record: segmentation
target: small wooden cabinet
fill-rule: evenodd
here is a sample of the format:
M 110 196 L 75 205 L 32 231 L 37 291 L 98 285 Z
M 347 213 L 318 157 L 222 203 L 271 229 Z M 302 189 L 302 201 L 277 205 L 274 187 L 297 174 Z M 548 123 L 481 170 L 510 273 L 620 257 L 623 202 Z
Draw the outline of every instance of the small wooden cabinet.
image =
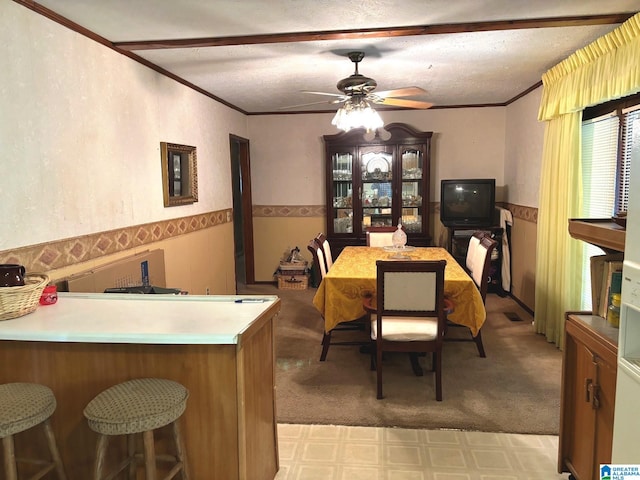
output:
M 618 330 L 612 327 L 601 317 L 584 312 L 567 312 L 565 324 L 565 344 L 563 354 L 562 386 L 559 445 L 558 472 L 570 472 L 572 477 L 578 480 L 596 480 L 600 478 L 598 466 L 602 463 L 611 463 L 614 412 L 617 368 Z
M 408 244 L 415 246 L 429 246 L 431 241 L 429 232 L 430 166 L 430 143 L 432 132 L 420 132 L 405 124 L 395 123 L 384 126 L 384 132 L 372 135 L 370 139 L 362 128 L 324 137 L 326 158 L 326 185 L 327 237 L 338 254 L 346 245 L 366 245 L 366 233 L 367 226 L 395 226 L 400 218 L 408 236 Z

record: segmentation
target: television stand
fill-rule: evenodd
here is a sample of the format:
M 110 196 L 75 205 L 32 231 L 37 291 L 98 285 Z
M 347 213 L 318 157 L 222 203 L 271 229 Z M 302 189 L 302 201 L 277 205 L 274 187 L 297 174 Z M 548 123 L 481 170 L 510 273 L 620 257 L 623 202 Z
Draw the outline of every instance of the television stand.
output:
M 447 227 L 448 231 L 448 243 L 447 248 L 449 252 L 466 271 L 466 257 L 470 238 L 474 232 L 480 231 L 489 233 L 492 239 L 496 240 L 497 244 L 492 258 L 488 291 L 497 294 L 502 297 L 508 296 L 502 287 L 502 243 L 503 229 L 499 226 L 484 226 L 472 227 L 466 224 L 465 226 Z

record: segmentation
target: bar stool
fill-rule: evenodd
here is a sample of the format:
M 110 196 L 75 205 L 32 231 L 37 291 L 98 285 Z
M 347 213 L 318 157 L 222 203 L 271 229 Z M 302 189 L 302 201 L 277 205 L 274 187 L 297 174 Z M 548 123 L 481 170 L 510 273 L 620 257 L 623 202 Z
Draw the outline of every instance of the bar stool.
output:
M 117 435 L 127 435 L 128 457 L 118 465 L 117 470 L 107 476 L 103 480 L 111 480 L 128 467 L 129 479 L 135 479 L 137 464 L 144 459 L 146 480 L 157 480 L 157 461 L 168 461 L 175 464 L 163 480 L 171 479 L 180 472 L 183 480 L 189 480 L 184 445 L 179 425 L 179 418 L 185 410 L 189 392 L 183 385 L 170 380 L 155 378 L 142 378 L 124 382 L 106 389 L 89 402 L 84 411 L 89 427 L 99 434 L 93 473 L 93 480 L 102 480 L 105 460 L 109 437 Z M 155 455 L 153 430 L 172 424 L 176 455 Z M 135 452 L 135 436 L 138 432 L 143 434 L 144 454 Z
M 10 383 L 0 385 L 0 436 L 3 446 L 5 476 L 7 480 L 17 480 L 17 462 L 39 465 L 43 467 L 30 479 L 39 479 L 51 471 L 55 469 L 59 480 L 66 480 L 66 476 L 49 419 L 56 408 L 56 400 L 52 390 L 43 385 L 28 383 Z M 14 435 L 38 425 L 43 425 L 52 461 L 44 461 L 40 459 L 15 458 Z

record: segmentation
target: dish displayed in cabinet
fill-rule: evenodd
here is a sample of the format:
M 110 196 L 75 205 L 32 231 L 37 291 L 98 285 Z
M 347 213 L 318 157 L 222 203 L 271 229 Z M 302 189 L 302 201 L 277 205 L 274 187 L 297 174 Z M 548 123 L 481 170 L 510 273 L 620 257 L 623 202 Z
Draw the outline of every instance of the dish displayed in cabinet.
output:
M 422 169 L 420 168 L 410 168 L 408 169 L 403 169 L 402 174 L 402 178 L 405 179 L 421 179 L 422 177 Z
M 352 172 L 349 170 L 334 170 L 333 173 L 333 180 L 352 180 Z

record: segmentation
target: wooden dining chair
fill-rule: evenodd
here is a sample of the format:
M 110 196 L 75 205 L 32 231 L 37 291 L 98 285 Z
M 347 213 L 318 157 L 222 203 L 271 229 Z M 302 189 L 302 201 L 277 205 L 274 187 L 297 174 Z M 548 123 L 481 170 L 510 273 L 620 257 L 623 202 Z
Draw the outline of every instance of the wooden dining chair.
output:
M 326 269 L 327 273 L 333 264 L 333 258 L 330 245 L 324 233 L 320 232 L 315 238 L 315 242 L 322 247 L 323 251 Z
M 480 239 L 473 258 L 470 275 L 479 291 L 484 305 L 486 302 L 486 297 L 490 280 L 491 262 L 492 251 L 497 247 L 497 241 L 493 239 L 490 236 L 486 235 Z M 445 341 L 472 341 L 476 344 L 480 358 L 481 357 L 485 359 L 486 355 L 482 340 L 481 328 L 475 337 L 465 338 L 446 335 Z M 468 328 L 462 325 L 447 321 L 447 330 L 451 327 L 459 327 Z
M 377 399 L 383 398 L 382 382 L 383 360 L 383 352 L 432 353 L 432 369 L 435 374 L 436 401 L 442 401 L 442 346 L 445 327 L 444 298 L 444 272 L 446 260 L 430 261 L 399 261 L 377 260 L 377 278 L 376 309 L 371 321 L 371 330 L 372 352 L 375 352 L 375 365 L 377 376 Z
M 374 226 L 366 228 L 366 238 L 367 246 L 374 247 L 378 247 L 393 246 L 393 234 L 397 229 L 397 227 L 391 226 Z
M 332 337 L 333 332 L 338 331 L 342 332 L 347 331 L 366 331 L 365 317 L 349 321 L 340 323 L 330 331 L 326 331 L 323 326 L 322 350 L 320 358 L 320 361 L 325 361 L 328 353 L 329 347 L 332 345 L 352 346 L 356 345 L 360 346 L 369 344 L 367 339 L 357 340 L 332 341 Z M 322 247 L 317 241 L 317 239 L 313 239 L 309 243 L 307 247 L 312 254 L 314 265 L 317 270 L 320 274 L 323 280 L 327 273 L 324 257 L 324 251 Z
M 474 259 L 479 244 L 481 239 L 486 236 L 486 232 L 482 231 L 475 231 L 471 236 L 469 240 L 465 261 L 465 266 L 466 270 L 470 275 L 473 267 Z

